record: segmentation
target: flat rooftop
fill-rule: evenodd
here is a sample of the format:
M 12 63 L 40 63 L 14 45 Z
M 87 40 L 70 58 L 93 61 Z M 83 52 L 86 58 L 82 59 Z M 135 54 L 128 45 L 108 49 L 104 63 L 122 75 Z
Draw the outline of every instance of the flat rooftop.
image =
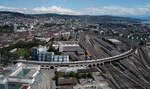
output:
M 54 44 L 60 44 L 58 43 L 65 44 L 78 44 L 78 41 L 55 41 Z
M 80 46 L 70 47 L 71 46 L 67 47 L 63 47 L 63 51 L 78 51 L 82 52 L 83 51 Z
M 25 77 L 29 72 L 30 71 L 32 70 L 28 69 L 22 69 L 16 76 L 17 78 L 17 76 L 21 77 Z
M 12 83 L 31 84 L 35 81 L 35 78 L 39 75 L 40 71 L 39 73 L 40 69 L 40 65 L 36 65 L 28 64 L 27 65 L 22 63 L 17 63 L 17 64 L 12 67 L 13 66 L 5 68 L 3 71 L 4 72 L 0 74 L 0 84 L 5 84 L 9 83 L 8 84 Z M 8 79 L 7 80 L 7 81 L 4 80 Z
M 32 69 L 34 70 L 30 70 L 26 75 L 26 77 L 33 77 L 33 75 L 38 71 L 36 70 Z
M 114 43 L 121 43 L 119 40 L 115 39 L 107 39 L 110 41 Z

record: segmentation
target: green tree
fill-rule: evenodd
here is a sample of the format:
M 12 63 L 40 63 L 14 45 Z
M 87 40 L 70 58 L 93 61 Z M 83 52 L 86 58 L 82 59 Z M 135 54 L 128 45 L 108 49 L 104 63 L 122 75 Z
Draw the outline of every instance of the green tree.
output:
M 87 77 L 90 78 L 94 77 L 93 76 L 93 73 L 91 72 L 89 73 L 88 73 Z
M 56 78 L 62 77 L 61 76 L 61 72 L 56 72 Z
M 70 77 L 76 77 L 76 73 L 75 72 L 71 72 L 70 75 Z
M 77 78 L 82 78 L 82 74 L 81 73 L 77 73 Z

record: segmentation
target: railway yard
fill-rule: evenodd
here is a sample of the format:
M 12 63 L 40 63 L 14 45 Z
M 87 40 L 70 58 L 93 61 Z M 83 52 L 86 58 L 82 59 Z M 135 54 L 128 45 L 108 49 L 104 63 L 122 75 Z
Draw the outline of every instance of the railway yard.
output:
M 141 49 L 137 50 L 139 51 L 139 54 L 137 54 L 128 58 L 127 58 L 123 60 L 113 62 L 105 64 L 106 65 L 100 66 L 98 68 L 99 70 L 102 75 L 103 76 L 110 82 L 114 85 L 114 89 L 150 89 L 150 76 L 149 78 L 150 72 L 149 66 L 148 63 L 149 65 L 148 59 L 144 58 L 143 53 L 140 53 L 143 50 Z
M 100 80 L 96 80 L 101 76 L 102 77 L 108 82 L 112 89 L 150 89 L 150 62 L 148 56 L 142 47 L 137 47 L 135 52 L 131 55 L 126 57 L 124 57 L 120 60 L 116 60 L 105 63 L 100 65 L 90 66 L 91 67 L 96 68 L 100 74 L 100 76 L 99 76 L 95 75 L 95 72 L 94 74 L 96 79 L 95 80 L 98 85 Z M 114 56 L 123 54 L 121 52 L 117 50 L 117 48 L 98 37 L 96 36 L 90 35 L 90 33 L 87 34 L 83 33 L 80 36 L 80 40 L 79 38 L 81 48 L 83 48 L 90 59 L 89 60 L 72 62 L 74 64 L 79 63 L 79 64 L 83 62 L 84 63 L 89 62 L 93 60 L 93 64 L 95 60 L 101 60 L 107 58 L 116 57 Z M 97 88 L 100 89 L 102 88 Z M 68 64 L 69 66 L 69 63 Z
M 56 69 L 60 67 L 67 67 L 69 70 L 69 67 L 83 67 L 92 68 L 97 70 L 97 72 L 93 72 L 93 77 L 92 82 L 88 83 L 86 83 L 83 85 L 78 82 L 76 86 L 74 86 L 74 89 L 124 89 L 150 89 L 150 63 L 149 56 L 146 52 L 144 47 L 140 47 L 138 46 L 135 48 L 128 49 L 128 51 L 120 51 L 122 48 L 123 50 L 125 46 L 121 46 L 118 51 L 118 45 L 115 45 L 106 40 L 110 38 L 103 38 L 102 38 L 93 33 L 88 32 L 84 32 L 80 34 L 79 39 L 79 44 L 82 49 L 84 49 L 86 57 L 81 61 L 61 62 L 55 62 L 35 61 L 19 60 L 16 62 L 20 62 L 24 63 L 29 64 L 41 65 L 42 73 L 42 75 L 39 89 L 57 89 L 55 88 L 61 89 L 62 86 L 58 86 L 54 83 L 57 81 L 52 79 L 56 77 L 55 73 L 57 71 L 52 69 Z M 113 42 L 117 42 L 121 43 L 120 45 L 124 44 L 120 42 L 116 39 L 115 40 L 112 38 L 110 39 L 113 39 Z M 92 87 L 94 86 L 98 88 L 89 88 L 87 87 Z M 104 85 L 103 84 L 101 81 L 106 81 Z M 85 81 L 89 81 L 88 79 L 84 79 Z M 69 87 L 68 86 L 65 86 L 65 87 Z M 96 74 L 99 73 L 99 75 Z M 80 81 L 80 80 L 81 79 L 77 80 Z M 69 86 L 70 87 L 72 87 L 73 86 Z M 47 81 L 46 83 L 44 82 Z
M 144 51 L 143 48 L 138 48 L 135 53 L 135 54 L 122 60 L 112 62 L 108 63 L 106 63 L 103 65 L 97 67 L 99 72 L 100 72 L 101 76 L 103 76 L 108 82 L 112 84 L 114 89 L 150 89 L 150 63 L 149 59 L 147 55 Z M 102 40 L 97 38 L 96 36 L 92 36 L 88 34 L 82 34 L 80 38 L 81 38 L 80 41 L 81 45 L 85 45 L 84 48 L 84 49 L 89 51 L 89 53 L 88 55 L 93 59 L 103 58 L 116 55 L 120 53 L 112 46 L 113 45 L 108 44 Z
M 109 1 L 105 3 L 104 0 L 99 3 L 96 2 L 99 0 L 90 0 L 85 2 L 83 6 L 79 6 L 82 0 L 76 0 L 72 3 L 70 3 L 74 0 L 69 0 L 69 2 L 65 0 L 61 0 L 57 3 L 54 2 L 54 0 L 37 0 L 40 1 L 44 1 L 40 3 L 46 5 L 46 6 L 38 4 L 31 6 L 27 7 L 27 9 L 22 6 L 22 8 L 16 7 L 10 7 L 15 5 L 0 6 L 1 11 L 0 14 L 0 83 L 0 89 L 150 89 L 150 19 L 146 16 L 148 16 L 148 9 L 150 15 L 150 4 L 145 4 L 150 2 L 145 2 L 141 1 L 136 2 L 131 0 L 131 4 L 135 5 L 128 5 L 128 3 L 123 3 L 128 0 L 125 0 L 120 2 L 118 1 L 108 4 Z M 77 4 L 74 8 L 70 5 Z M 48 3 L 52 2 L 49 7 Z M 86 3 L 88 3 L 87 8 Z M 116 5 L 112 4 L 116 3 Z M 81 1 L 78 3 L 76 2 Z M 28 13 L 31 12 L 32 14 Z
M 88 33 L 89 34 L 83 33 L 81 34 L 80 35 L 80 40 L 79 38 L 80 44 L 85 50 L 89 57 L 91 57 L 93 59 L 99 59 L 108 57 L 113 56 L 118 54 L 120 53 L 116 51 L 115 52 L 116 48 L 109 44 L 104 41 L 96 36 L 92 34 Z

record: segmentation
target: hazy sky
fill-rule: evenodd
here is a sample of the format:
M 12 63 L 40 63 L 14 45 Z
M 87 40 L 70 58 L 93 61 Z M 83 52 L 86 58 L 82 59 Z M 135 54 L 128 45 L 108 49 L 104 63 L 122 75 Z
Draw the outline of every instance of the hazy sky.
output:
M 0 10 L 3 11 L 13 11 L 25 13 L 32 13 L 30 14 L 39 13 L 54 13 L 65 14 L 82 15 L 116 15 L 120 16 L 137 15 L 150 15 L 150 0 L 0 0 Z

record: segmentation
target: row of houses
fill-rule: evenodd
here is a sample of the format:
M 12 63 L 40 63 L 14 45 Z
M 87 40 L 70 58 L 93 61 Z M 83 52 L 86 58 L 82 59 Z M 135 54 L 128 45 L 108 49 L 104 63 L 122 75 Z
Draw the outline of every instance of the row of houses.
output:
M 132 39 L 143 40 L 150 40 L 150 35 L 148 34 L 132 34 L 128 35 L 128 38 Z

